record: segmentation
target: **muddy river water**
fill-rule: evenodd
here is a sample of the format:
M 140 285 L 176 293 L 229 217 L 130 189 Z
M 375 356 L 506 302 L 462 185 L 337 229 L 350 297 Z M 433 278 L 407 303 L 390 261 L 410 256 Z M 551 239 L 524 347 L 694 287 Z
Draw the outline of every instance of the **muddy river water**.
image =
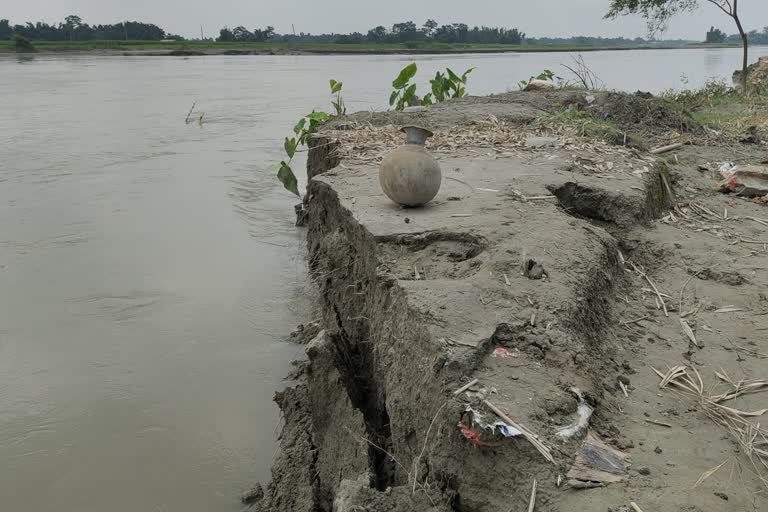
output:
M 237 495 L 254 481 L 268 478 L 279 418 L 271 399 L 299 348 L 285 341 L 290 328 L 311 316 L 301 234 L 292 227 L 293 198 L 276 183 L 270 164 L 280 157 L 280 140 L 302 113 L 328 105 L 327 78 L 343 80 L 350 110 L 384 108 L 390 81 L 410 58 L 399 56 L 318 57 L 201 57 L 191 58 L 60 56 L 0 57 L 0 510 L 76 512 L 201 512 L 238 510 Z M 738 50 L 602 52 L 584 54 L 585 60 L 610 88 L 657 91 L 681 85 L 681 74 L 694 87 L 714 76 L 727 77 L 738 60 Z M 559 72 L 568 54 L 418 56 L 422 78 L 447 65 L 460 70 L 476 66 L 469 89 L 478 94 L 503 91 L 546 67 Z M 193 101 L 204 115 L 202 125 L 183 121 Z M 768 54 L 768 48 L 757 48 L 753 57 Z

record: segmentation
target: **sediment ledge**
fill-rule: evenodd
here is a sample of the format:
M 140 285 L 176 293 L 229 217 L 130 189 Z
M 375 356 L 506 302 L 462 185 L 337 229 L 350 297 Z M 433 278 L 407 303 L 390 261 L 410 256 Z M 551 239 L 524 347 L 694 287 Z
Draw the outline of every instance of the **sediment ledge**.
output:
M 539 134 L 528 122 L 563 98 L 520 94 L 462 100 L 411 115 L 436 128 L 435 150 L 445 177 L 437 200 L 421 209 L 400 209 L 379 192 L 377 158 L 396 144 L 388 125 L 402 124 L 409 114 L 359 114 L 327 124 L 310 143 L 307 240 L 310 275 L 321 291 L 322 331 L 307 344 L 299 378 L 276 398 L 285 416 L 280 452 L 273 466 L 273 477 L 254 509 L 261 511 L 527 511 L 533 480 L 537 481 L 537 511 L 600 510 L 643 501 L 652 509 L 696 511 L 745 510 L 764 498 L 731 491 L 726 509 L 717 494 L 691 491 L 693 482 L 732 448 L 721 432 L 671 393 L 659 394 L 658 379 L 648 367 L 696 361 L 702 369 L 732 363 L 729 352 L 690 346 L 676 319 L 665 316 L 643 276 L 649 275 L 664 289 L 672 315 L 682 314 L 672 297 L 694 268 L 722 269 L 737 251 L 758 264 L 768 264 L 766 255 L 746 255 L 749 247 L 728 246 L 729 240 L 671 220 L 669 211 L 695 215 L 683 202 L 691 188 L 709 186 L 696 167 L 709 150 L 683 150 L 683 158 L 664 161 L 637 150 L 564 134 L 553 147 L 533 148 L 515 136 L 516 130 Z M 575 490 L 584 482 L 568 476 L 587 430 L 581 429 L 569 438 L 560 432 L 581 414 L 583 404 L 594 410 L 588 430 L 617 450 L 628 452 L 634 465 L 619 472 L 622 481 L 596 491 Z M 705 282 L 700 293 L 711 303 L 742 303 L 758 296 L 767 276 L 745 271 L 740 290 L 726 283 Z M 550 462 L 528 440 L 482 429 L 497 420 L 487 401 L 536 435 L 552 451 Z M 699 307 L 701 323 L 740 333 L 743 326 Z M 373 148 L 349 143 L 367 129 L 385 143 Z M 501 130 L 498 123 L 508 123 L 502 143 L 487 132 Z M 744 202 L 728 208 L 748 212 L 761 207 Z M 768 315 L 752 321 L 754 328 L 768 328 Z M 744 488 L 761 489 L 753 477 L 744 476 Z M 715 193 L 694 199 L 715 203 L 723 199 Z M 647 418 L 663 419 L 671 428 L 644 423 Z M 473 440 L 463 435 L 460 424 L 480 436 Z M 749 307 L 768 310 L 768 298 Z M 740 363 L 760 369 L 758 360 Z M 692 448 L 703 441 L 708 453 Z

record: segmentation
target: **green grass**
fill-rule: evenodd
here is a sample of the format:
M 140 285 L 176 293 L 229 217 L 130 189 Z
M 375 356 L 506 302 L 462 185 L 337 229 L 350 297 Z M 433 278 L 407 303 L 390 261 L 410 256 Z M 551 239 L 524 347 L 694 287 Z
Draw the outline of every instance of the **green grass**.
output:
M 226 43 L 204 42 L 178 42 L 164 43 L 153 41 L 33 41 L 34 46 L 41 52 L 84 52 L 104 50 L 119 51 L 166 51 L 183 50 L 218 53 L 228 51 L 259 51 L 325 53 L 365 54 L 378 53 L 420 53 L 433 51 L 451 53 L 490 52 L 539 52 L 649 49 L 694 48 L 734 45 L 711 45 L 697 44 L 668 47 L 643 45 L 623 47 L 615 46 L 602 47 L 597 46 L 561 45 L 509 45 L 487 44 L 459 44 L 424 42 L 395 44 L 373 44 L 297 43 Z M 0 41 L 0 52 L 15 52 L 13 41 Z
M 725 139 L 738 139 L 748 127 L 754 126 L 763 131 L 768 130 L 768 91 L 753 91 L 747 96 L 742 95 L 734 88 L 725 82 L 721 81 L 709 81 L 702 89 L 678 91 L 667 91 L 662 95 L 668 100 L 690 114 L 693 119 L 703 126 L 719 131 Z

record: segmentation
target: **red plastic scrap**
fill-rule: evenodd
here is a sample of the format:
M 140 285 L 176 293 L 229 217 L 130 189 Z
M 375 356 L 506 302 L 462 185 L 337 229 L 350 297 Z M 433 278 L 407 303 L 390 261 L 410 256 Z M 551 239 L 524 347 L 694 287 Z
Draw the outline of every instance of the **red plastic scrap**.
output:
M 503 347 L 499 346 L 494 351 L 492 355 L 492 357 L 497 357 L 506 358 L 510 355 L 508 351 Z
M 735 167 L 729 171 L 724 175 L 725 180 L 720 183 L 721 192 L 732 192 L 745 197 L 761 197 L 768 194 L 768 169 L 761 167 L 746 165 L 748 166 Z
M 463 436 L 472 444 L 476 446 L 497 446 L 497 443 L 491 443 L 485 442 L 480 440 L 478 434 L 470 428 L 462 423 L 459 423 L 458 426 Z

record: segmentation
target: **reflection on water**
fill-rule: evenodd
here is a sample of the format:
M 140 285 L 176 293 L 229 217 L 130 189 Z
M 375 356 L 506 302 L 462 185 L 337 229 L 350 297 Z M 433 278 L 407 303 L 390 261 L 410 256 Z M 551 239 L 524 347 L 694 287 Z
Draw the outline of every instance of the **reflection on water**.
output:
M 278 186 L 272 163 L 281 158 L 281 141 L 302 113 L 328 106 L 327 78 L 344 79 L 346 101 L 351 110 L 385 107 L 390 81 L 412 56 L 138 58 L 0 56 L 0 184 L 0 461 L 0 510 L 69 511 L 187 511 L 238 510 L 236 496 L 253 481 L 268 479 L 278 415 L 271 399 L 298 348 L 284 342 L 285 333 L 309 315 L 302 234 L 293 228 L 293 197 Z M 695 87 L 713 75 L 728 77 L 738 61 L 738 50 L 585 53 L 585 62 L 612 88 L 658 90 L 678 86 L 683 72 Z M 472 93 L 485 94 L 516 88 L 517 81 L 570 60 L 568 54 L 509 54 L 503 55 L 418 56 L 420 80 L 425 81 L 439 69 L 477 67 L 470 84 Z M 192 101 L 205 116 L 203 125 L 183 123 Z M 754 58 L 768 51 L 755 48 Z

